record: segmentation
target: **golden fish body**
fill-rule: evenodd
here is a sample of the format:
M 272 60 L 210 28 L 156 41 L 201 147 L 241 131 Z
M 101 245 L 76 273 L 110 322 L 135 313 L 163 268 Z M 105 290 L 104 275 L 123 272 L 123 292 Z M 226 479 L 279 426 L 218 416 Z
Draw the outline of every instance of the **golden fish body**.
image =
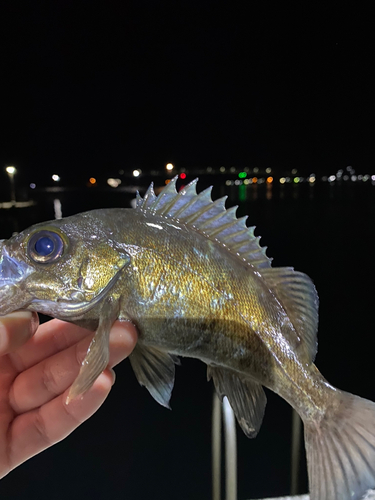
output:
M 0 244 L 0 314 L 6 314 L 16 309 L 27 308 L 91 328 L 96 334 L 69 395 L 70 399 L 87 390 L 108 363 L 108 335 L 112 324 L 117 318 L 131 321 L 138 327 L 139 341 L 130 358 L 136 376 L 158 402 L 168 407 L 174 380 L 175 367 L 179 355 L 202 359 L 208 366 L 208 377 L 212 378 L 219 397 L 227 396 L 241 427 L 248 437 L 254 437 L 260 428 L 266 402 L 262 386 L 266 386 L 284 398 L 297 410 L 304 422 L 311 500 L 358 500 L 368 488 L 375 486 L 375 407 L 373 403 L 340 391 L 328 384 L 313 363 L 317 347 L 318 299 L 314 285 L 308 277 L 289 268 L 273 268 L 252 228 L 247 228 L 244 219 L 237 219 L 233 209 L 225 210 L 225 198 L 212 202 L 209 189 L 197 195 L 194 181 L 177 194 L 174 180 L 156 197 L 151 186 L 143 198 L 138 196 L 136 209 L 112 209 L 91 211 L 61 220 L 36 225 Z

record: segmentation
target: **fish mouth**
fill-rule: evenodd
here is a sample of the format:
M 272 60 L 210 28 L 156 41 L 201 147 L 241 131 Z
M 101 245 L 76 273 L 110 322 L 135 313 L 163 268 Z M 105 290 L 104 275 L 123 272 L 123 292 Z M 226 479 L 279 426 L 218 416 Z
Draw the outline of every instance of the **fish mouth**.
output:
M 0 259 L 0 287 L 6 285 L 10 285 L 20 281 L 28 275 L 33 269 L 25 263 L 21 263 L 16 260 L 9 255 L 5 247 L 3 247 Z M 0 242 L 1 245 L 1 239 Z
M 17 285 L 25 279 L 30 274 L 34 271 L 32 267 L 28 266 L 25 262 L 20 262 L 10 256 L 7 250 L 3 245 L 3 240 L 0 240 L 0 247 L 1 251 L 0 258 L 0 315 L 7 314 L 15 309 L 19 309 L 21 305 L 19 300 L 17 300 L 17 304 L 12 300 L 16 294 L 16 291 L 19 289 Z

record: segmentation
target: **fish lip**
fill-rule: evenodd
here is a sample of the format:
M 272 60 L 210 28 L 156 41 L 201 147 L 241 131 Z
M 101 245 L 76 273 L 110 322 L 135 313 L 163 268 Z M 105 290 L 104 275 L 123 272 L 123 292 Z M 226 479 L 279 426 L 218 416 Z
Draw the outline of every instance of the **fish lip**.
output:
M 2 287 L 9 289 L 9 286 L 13 285 L 21 281 L 30 274 L 34 271 L 32 267 L 27 265 L 25 262 L 20 262 L 10 256 L 6 248 L 4 246 L 0 257 L 0 293 L 2 293 Z

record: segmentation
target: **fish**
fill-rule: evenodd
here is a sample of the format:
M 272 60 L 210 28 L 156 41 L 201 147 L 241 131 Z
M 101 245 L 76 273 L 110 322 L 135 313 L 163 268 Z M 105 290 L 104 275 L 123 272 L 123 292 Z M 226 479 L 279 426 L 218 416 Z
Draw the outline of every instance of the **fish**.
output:
M 135 208 L 99 209 L 35 225 L 0 242 L 0 316 L 22 308 L 38 312 L 88 328 L 95 333 L 77 377 L 70 390 L 67 403 L 87 391 L 109 362 L 109 331 L 115 319 L 131 321 L 138 329 L 138 343 L 129 358 L 137 379 L 161 405 L 168 407 L 180 357 L 197 358 L 207 364 L 207 379 L 211 379 L 220 398 L 227 397 L 240 427 L 248 438 L 254 438 L 260 429 L 266 405 L 265 387 L 280 395 L 297 411 L 303 421 L 311 500 L 358 500 L 369 489 L 375 486 L 375 403 L 332 387 L 314 364 L 317 351 L 318 295 L 312 280 L 305 274 L 290 267 L 273 267 L 253 228 L 246 225 L 246 217 L 236 218 L 236 207 L 226 208 L 226 196 L 213 201 L 210 188 L 197 193 L 195 180 L 177 192 L 176 177 L 156 195 L 152 183 L 143 197 L 137 193 Z

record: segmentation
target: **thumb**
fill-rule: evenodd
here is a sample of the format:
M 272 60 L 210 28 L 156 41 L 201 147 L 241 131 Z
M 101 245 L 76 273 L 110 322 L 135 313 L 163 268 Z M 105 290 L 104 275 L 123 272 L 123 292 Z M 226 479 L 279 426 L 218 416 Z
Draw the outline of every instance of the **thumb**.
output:
M 0 318 L 0 356 L 14 351 L 27 342 L 35 333 L 39 325 L 39 319 L 37 314 L 33 312 L 24 310 L 19 310 Z

